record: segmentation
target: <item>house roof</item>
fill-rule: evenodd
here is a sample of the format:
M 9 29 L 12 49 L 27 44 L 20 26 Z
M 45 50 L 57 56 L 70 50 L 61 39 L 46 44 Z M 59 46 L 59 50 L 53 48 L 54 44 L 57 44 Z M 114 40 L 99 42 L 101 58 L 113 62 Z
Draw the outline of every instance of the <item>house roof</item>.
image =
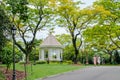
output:
M 62 48 L 63 46 L 59 43 L 61 42 L 57 42 L 59 41 L 55 38 L 56 37 L 51 34 L 49 34 L 47 38 L 44 40 L 40 46 L 41 48 L 46 47 L 58 47 Z

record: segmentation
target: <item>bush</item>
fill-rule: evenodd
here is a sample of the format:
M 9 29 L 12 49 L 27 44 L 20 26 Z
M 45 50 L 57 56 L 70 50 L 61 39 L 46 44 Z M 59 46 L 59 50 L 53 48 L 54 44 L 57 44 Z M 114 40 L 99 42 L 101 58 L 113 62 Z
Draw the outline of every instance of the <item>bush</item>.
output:
M 13 57 L 12 49 L 11 49 L 8 47 L 4 47 L 2 50 L 2 63 L 6 64 L 7 70 L 6 68 L 6 73 L 10 67 L 11 64 L 13 60 L 12 57 L 13 59 L 12 55 Z
M 36 64 L 45 64 L 47 62 L 45 61 L 36 61 Z
M 60 63 L 60 61 L 49 61 L 52 63 Z
M 19 64 L 25 64 L 25 61 L 20 61 Z
M 5 80 L 5 77 L 1 71 L 0 72 L 0 80 Z
M 69 64 L 73 64 L 72 60 L 69 60 L 65 61 L 65 63 Z

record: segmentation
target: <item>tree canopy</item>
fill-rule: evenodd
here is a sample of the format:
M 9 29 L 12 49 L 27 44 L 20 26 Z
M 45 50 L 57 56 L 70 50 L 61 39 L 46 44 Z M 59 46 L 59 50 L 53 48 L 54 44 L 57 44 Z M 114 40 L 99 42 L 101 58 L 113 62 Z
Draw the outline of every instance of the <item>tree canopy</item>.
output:
M 6 12 L 8 15 L 9 17 L 10 15 L 10 20 L 14 25 L 17 29 L 17 34 L 19 38 L 23 41 L 24 45 L 19 44 L 17 41 L 16 37 L 13 37 L 13 39 L 15 42 L 15 43 L 20 50 L 26 55 L 26 59 L 28 59 L 25 61 L 29 61 L 28 58 L 29 60 L 29 55 L 32 51 L 32 49 L 34 46 L 34 41 L 36 37 L 36 33 L 42 29 L 43 27 L 47 26 L 48 22 L 50 22 L 51 18 L 52 18 L 51 13 L 52 13 L 52 9 L 49 6 L 49 1 L 47 0 L 36 0 L 38 1 L 32 0 L 6 0 L 4 1 L 3 1 L 6 6 L 5 6 Z M 29 33 L 30 35 L 27 34 Z

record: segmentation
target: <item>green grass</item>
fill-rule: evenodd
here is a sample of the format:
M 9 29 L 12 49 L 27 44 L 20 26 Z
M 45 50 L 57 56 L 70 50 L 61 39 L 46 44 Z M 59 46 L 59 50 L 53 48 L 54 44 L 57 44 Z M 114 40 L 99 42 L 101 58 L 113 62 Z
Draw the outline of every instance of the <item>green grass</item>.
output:
M 39 78 L 43 78 L 49 76 L 59 74 L 66 72 L 75 70 L 83 68 L 87 67 L 86 66 L 78 65 L 74 65 L 62 64 L 56 63 L 53 63 L 49 64 L 40 64 L 32 65 L 32 69 L 30 63 L 27 67 L 28 77 L 27 75 L 27 80 L 34 80 Z M 16 66 L 16 70 L 23 71 L 24 71 L 24 65 L 22 64 L 18 64 L 17 62 Z M 4 65 L 0 65 L 4 67 L 6 66 Z M 11 70 L 12 68 L 12 63 L 11 65 Z M 1 78 L 1 74 L 0 73 L 0 78 Z M 4 78 L 3 74 L 2 77 L 3 78 Z M 4 80 L 4 79 L 0 79 L 0 80 Z
M 60 74 L 66 72 L 79 69 L 87 67 L 86 66 L 84 65 L 85 66 L 81 65 L 74 65 L 62 64 L 53 63 L 49 64 L 40 64 L 32 65 L 32 69 L 30 63 L 27 67 L 27 69 L 28 75 L 27 80 L 34 80 L 40 78 L 42 78 L 52 75 Z M 22 64 L 16 64 L 16 69 L 20 71 L 24 71 L 24 65 Z M 0 80 L 4 80 L 4 78 L 3 74 L 0 73 Z M 87 65 L 88 68 L 89 67 L 94 65 Z M 0 65 L 4 67 L 6 66 L 4 65 Z M 12 66 L 11 64 L 11 68 L 12 70 Z M 107 65 L 110 66 L 112 65 Z M 106 66 L 105 64 L 104 66 Z
M 35 65 L 32 65 L 32 69 L 30 65 L 27 66 L 27 70 L 29 74 L 28 75 L 28 80 L 34 80 L 40 78 L 46 77 L 52 75 L 59 74 L 65 72 L 74 70 L 86 67 L 84 66 L 79 66 L 64 64 L 39 64 Z M 19 70 L 24 70 L 24 65 L 20 64 L 16 64 L 16 69 Z

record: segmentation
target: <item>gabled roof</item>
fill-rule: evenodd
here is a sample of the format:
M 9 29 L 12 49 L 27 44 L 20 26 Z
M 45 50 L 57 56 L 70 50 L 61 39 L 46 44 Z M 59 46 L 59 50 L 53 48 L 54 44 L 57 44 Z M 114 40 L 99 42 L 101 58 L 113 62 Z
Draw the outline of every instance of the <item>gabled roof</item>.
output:
M 61 42 L 57 42 L 59 41 L 51 34 L 49 34 L 49 36 L 44 40 L 40 46 L 41 48 L 46 47 L 58 47 L 62 48 L 63 46 L 59 43 Z

